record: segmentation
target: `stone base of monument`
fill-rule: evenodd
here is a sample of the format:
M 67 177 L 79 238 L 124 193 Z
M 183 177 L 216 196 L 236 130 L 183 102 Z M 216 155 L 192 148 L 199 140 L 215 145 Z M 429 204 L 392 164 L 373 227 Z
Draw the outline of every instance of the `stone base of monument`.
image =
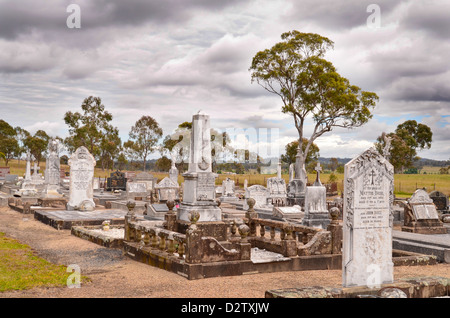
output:
M 199 222 L 209 221 L 213 222 L 222 220 L 222 210 L 218 207 L 216 203 L 211 203 L 209 202 L 202 205 L 198 203 L 192 205 L 185 203 L 181 203 L 177 211 L 177 219 L 184 221 L 189 221 L 189 217 L 192 212 L 197 211 L 200 215 Z
M 235 196 L 222 196 L 218 199 L 222 202 L 237 202 L 239 199 Z
M 444 227 L 442 222 L 437 219 L 429 219 L 427 220 L 420 220 L 416 221 L 404 226 L 401 227 L 402 231 L 407 232 L 422 234 L 446 234 L 448 230 Z
M 287 206 L 292 206 L 296 205 L 300 206 L 304 206 L 305 202 L 305 196 L 303 195 L 304 196 L 292 197 L 287 197 Z
M 134 260 L 142 262 L 158 268 L 173 272 L 190 280 L 228 276 L 236 276 L 252 274 L 293 271 L 339 269 L 342 261 L 340 255 L 326 255 L 287 257 L 281 257 L 275 258 L 270 254 L 270 258 L 265 261 L 258 255 L 258 259 L 221 261 L 192 264 L 185 261 L 185 256 L 181 257 L 176 253 L 171 254 L 166 251 L 150 247 L 142 246 L 142 243 L 124 241 L 124 250 L 126 255 Z M 226 246 L 230 252 L 238 247 L 231 244 Z
M 265 298 L 423 298 L 444 297 L 450 295 L 450 278 L 429 276 L 400 279 L 392 283 L 384 284 L 377 286 L 367 286 L 345 287 L 340 286 L 328 287 L 324 287 L 318 286 L 269 290 L 265 292 Z
M 305 215 L 305 216 L 302 221 L 302 224 L 306 226 L 311 227 L 326 229 L 329 224 L 330 224 L 331 220 L 328 212 L 324 213 L 312 213 Z

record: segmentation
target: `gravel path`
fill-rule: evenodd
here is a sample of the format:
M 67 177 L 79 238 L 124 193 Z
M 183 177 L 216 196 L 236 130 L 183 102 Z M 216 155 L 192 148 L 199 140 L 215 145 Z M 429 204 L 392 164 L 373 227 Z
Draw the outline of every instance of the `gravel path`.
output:
M 121 250 L 105 248 L 72 235 L 69 230 L 57 230 L 34 219 L 32 215 L 23 215 L 8 208 L 0 208 L 0 232 L 4 232 L 8 236 L 30 246 L 40 256 L 53 263 L 66 265 L 77 264 L 81 269 L 81 274 L 89 277 L 91 282 L 82 284 L 81 288 L 39 288 L 23 291 L 15 291 L 0 293 L 0 298 L 104 298 L 206 298 L 263 298 L 265 290 L 309 286 L 341 286 L 341 270 L 288 272 L 212 278 L 190 281 L 179 275 L 141 263 L 134 261 L 123 255 Z M 431 266 L 394 267 L 394 278 L 422 276 L 437 276 L 450 277 L 450 263 Z

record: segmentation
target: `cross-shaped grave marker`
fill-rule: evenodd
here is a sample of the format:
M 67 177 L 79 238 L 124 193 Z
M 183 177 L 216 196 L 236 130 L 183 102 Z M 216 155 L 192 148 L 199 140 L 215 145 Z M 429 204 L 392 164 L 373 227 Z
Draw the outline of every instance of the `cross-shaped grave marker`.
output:
M 315 168 L 313 169 L 315 170 L 317 174 L 316 179 L 313 185 L 314 186 L 322 186 L 322 184 L 320 180 L 320 172 L 322 172 L 322 169 L 319 162 L 318 162 Z

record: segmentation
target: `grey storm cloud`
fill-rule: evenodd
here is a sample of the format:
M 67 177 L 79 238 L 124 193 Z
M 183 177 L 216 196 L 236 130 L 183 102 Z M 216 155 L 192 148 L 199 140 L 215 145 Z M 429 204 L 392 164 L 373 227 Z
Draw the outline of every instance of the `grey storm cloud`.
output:
M 328 1 L 306 0 L 299 1 L 291 0 L 292 7 L 286 17 L 292 20 L 313 22 L 317 25 L 328 28 L 338 30 L 350 29 L 356 27 L 366 24 L 368 18 L 373 12 L 367 10 L 369 5 L 374 4 L 379 5 L 381 16 L 389 13 L 403 1 L 395 0 L 357 0 L 335 1 Z
M 0 37 L 7 39 L 15 39 L 24 34 L 30 33 L 37 30 L 43 32 L 67 32 L 66 21 L 70 13 L 65 12 L 67 8 L 71 3 L 80 5 L 82 29 L 91 30 L 97 28 L 128 26 L 135 26 L 150 22 L 159 24 L 184 22 L 191 17 L 193 10 L 204 10 L 214 12 L 234 3 L 235 1 L 205 0 L 168 0 L 160 1 L 130 0 L 126 1 L 118 0 L 97 0 L 93 1 L 83 0 L 76 1 L 66 0 L 39 1 L 29 0 L 13 1 L 3 0 L 0 4 Z
M 406 29 L 413 30 L 419 33 L 424 33 L 428 36 L 439 39 L 448 39 L 450 36 L 450 18 L 449 20 L 450 4 L 448 1 L 415 1 L 411 3 L 402 22 L 402 27 Z

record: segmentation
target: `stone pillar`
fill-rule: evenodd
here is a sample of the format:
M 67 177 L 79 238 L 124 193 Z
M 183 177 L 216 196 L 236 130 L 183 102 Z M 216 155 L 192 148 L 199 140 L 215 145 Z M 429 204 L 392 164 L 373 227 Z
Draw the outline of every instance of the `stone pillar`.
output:
M 179 220 L 188 221 L 189 213 L 195 210 L 199 212 L 200 216 L 200 222 L 209 221 L 222 221 L 222 212 L 215 201 L 215 180 L 218 174 L 212 173 L 211 162 L 212 162 L 211 155 L 209 116 L 200 112 L 193 116 L 189 166 L 188 172 L 183 175 L 185 181 L 183 191 L 183 200 L 177 211 L 177 217 Z

